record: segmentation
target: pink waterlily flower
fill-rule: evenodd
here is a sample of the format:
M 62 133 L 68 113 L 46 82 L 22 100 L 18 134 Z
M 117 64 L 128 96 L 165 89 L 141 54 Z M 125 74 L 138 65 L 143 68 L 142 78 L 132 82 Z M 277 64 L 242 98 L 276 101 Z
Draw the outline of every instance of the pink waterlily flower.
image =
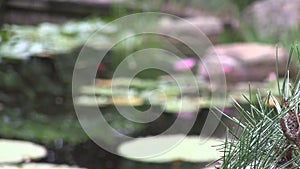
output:
M 177 71 L 182 71 L 189 70 L 195 66 L 196 62 L 197 61 L 193 58 L 185 58 L 187 59 L 183 59 L 179 61 L 175 62 L 174 66 L 173 64 L 173 69 Z
M 180 112 L 179 114 L 178 112 L 178 117 L 182 119 L 190 119 L 194 118 L 194 113 L 190 112 Z
M 227 115 L 231 115 L 233 112 L 234 111 L 230 108 L 224 108 L 222 111 L 223 113 Z
M 276 73 L 275 72 L 271 72 L 268 76 L 268 80 L 271 81 L 276 81 L 277 77 Z
M 227 65 L 226 64 L 222 65 L 222 72 L 226 74 L 228 74 L 232 72 L 233 71 L 233 67 L 231 65 Z
M 98 72 L 103 72 L 106 68 L 104 64 L 102 63 L 100 63 L 98 67 L 98 71 L 97 69 Z

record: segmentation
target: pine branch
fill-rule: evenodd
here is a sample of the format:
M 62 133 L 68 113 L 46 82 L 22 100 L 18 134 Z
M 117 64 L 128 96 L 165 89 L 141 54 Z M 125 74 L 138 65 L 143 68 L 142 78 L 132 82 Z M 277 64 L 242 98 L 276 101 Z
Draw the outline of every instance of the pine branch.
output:
M 297 74 L 296 81 L 291 82 L 289 72 L 289 68 L 291 64 L 292 56 L 295 52 L 294 47 L 290 51 L 285 75 L 281 86 L 279 82 L 278 69 L 278 64 L 276 65 L 277 79 L 277 83 L 279 94 L 279 98 L 275 96 L 269 90 L 267 97 L 263 97 L 259 91 L 256 93 L 257 104 L 253 100 L 253 96 L 251 96 L 251 89 L 249 88 L 250 97 L 243 96 L 250 108 L 250 111 L 245 109 L 236 101 L 234 101 L 234 105 L 241 117 L 240 119 L 226 116 L 237 125 L 238 130 L 229 130 L 225 141 L 222 147 L 224 154 L 222 160 L 221 168 L 232 169 L 248 168 L 259 169 L 264 168 L 268 169 L 273 168 L 279 169 L 284 168 L 299 168 L 300 164 L 300 80 L 300 73 Z M 298 48 L 296 48 L 297 58 L 300 65 L 300 57 Z M 269 105 L 271 101 L 274 105 Z

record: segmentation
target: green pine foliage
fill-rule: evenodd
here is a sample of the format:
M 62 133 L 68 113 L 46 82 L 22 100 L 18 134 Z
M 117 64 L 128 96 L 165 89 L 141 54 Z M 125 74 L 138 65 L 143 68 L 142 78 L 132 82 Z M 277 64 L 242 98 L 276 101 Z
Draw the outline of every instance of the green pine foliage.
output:
M 274 168 L 278 169 L 289 168 L 300 168 L 300 149 L 299 145 L 300 139 L 300 126 L 299 122 L 300 110 L 300 72 L 298 72 L 297 77 L 292 80 L 289 75 L 289 69 L 293 53 L 297 56 L 293 61 L 300 63 L 300 57 L 298 48 L 292 48 L 290 54 L 286 70 L 286 74 L 282 82 L 280 82 L 277 74 L 278 92 L 278 96 L 273 95 L 274 91 L 269 91 L 268 95 L 264 96 L 258 91 L 256 95 L 244 96 L 248 103 L 250 108 L 246 109 L 240 105 L 236 100 L 234 104 L 236 110 L 240 113 L 240 118 L 226 116 L 230 119 L 238 126 L 234 129 L 228 129 L 227 137 L 222 147 L 224 154 L 221 160 L 221 168 L 232 169 L 239 169 L 243 168 L 260 169 L 264 168 L 267 169 Z

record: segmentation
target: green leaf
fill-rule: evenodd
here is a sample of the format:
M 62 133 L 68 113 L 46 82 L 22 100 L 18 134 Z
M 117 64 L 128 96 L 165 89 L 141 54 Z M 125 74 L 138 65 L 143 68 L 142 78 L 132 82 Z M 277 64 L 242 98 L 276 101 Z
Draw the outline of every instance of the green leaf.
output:
M 42 158 L 46 156 L 47 152 L 45 148 L 39 145 L 29 142 L 13 140 L 0 139 L 0 164 L 3 163 L 17 163 L 32 159 L 37 159 Z
M 214 139 L 203 138 L 198 136 L 172 135 L 163 135 L 159 136 L 149 137 L 135 139 L 131 141 L 126 142 L 122 144 L 118 147 L 118 151 L 119 155 L 132 160 L 144 162 L 161 163 L 172 162 L 176 161 L 195 162 L 208 162 L 216 160 L 220 158 L 222 154 L 221 152 L 217 151 L 215 146 L 221 144 L 221 141 Z
M 20 166 L 10 166 L 8 165 L 4 166 L 0 166 L 0 169 L 83 169 L 85 168 L 71 167 L 73 166 L 63 165 L 58 165 L 43 163 L 26 163 L 28 164 L 24 164 Z
M 199 111 L 200 105 L 200 99 L 198 98 L 194 98 L 184 97 L 180 99 L 174 98 L 168 100 L 164 103 L 163 104 L 164 107 L 166 112 L 176 113 L 185 112 L 197 113 Z

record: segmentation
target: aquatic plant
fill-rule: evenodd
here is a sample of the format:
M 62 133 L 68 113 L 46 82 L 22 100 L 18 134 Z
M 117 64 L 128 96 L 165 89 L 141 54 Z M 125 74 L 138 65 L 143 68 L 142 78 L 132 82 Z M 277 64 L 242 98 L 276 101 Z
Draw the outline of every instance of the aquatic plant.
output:
M 72 166 L 64 165 L 59 165 L 44 163 L 26 163 L 28 164 L 23 164 L 19 166 L 10 165 L 6 165 L 0 166 L 0 169 L 84 169 L 86 168 L 81 168 Z
M 221 155 L 213 145 L 220 144 L 220 140 L 203 138 L 198 136 L 187 136 L 179 134 L 177 135 L 169 135 L 153 136 L 141 138 L 122 143 L 118 148 L 118 153 L 122 156 L 129 159 L 137 161 L 155 163 L 163 163 L 179 161 L 188 162 L 210 162 L 218 159 Z M 204 141 L 206 143 L 199 144 Z
M 30 142 L 15 140 L 0 139 L 0 169 L 2 164 L 26 162 L 27 162 L 34 159 L 39 159 L 44 157 L 48 154 L 45 148 L 39 145 Z

